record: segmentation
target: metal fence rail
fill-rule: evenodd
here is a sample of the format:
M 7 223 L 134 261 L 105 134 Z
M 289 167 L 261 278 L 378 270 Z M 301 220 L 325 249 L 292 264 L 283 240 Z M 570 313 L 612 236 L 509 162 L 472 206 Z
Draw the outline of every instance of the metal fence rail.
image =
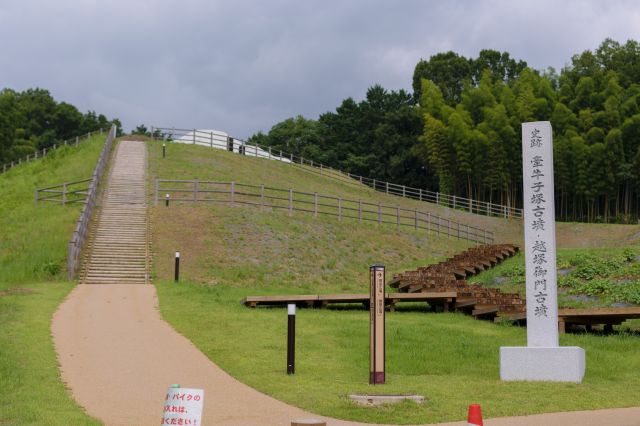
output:
M 411 209 L 326 195 L 296 191 L 292 189 L 285 189 L 231 182 L 155 179 L 155 204 L 180 202 L 203 203 L 222 203 L 257 206 L 261 209 L 286 210 L 290 216 L 295 212 L 305 212 L 316 216 L 326 215 L 335 217 L 339 220 L 351 220 L 375 222 L 381 224 L 394 225 L 398 230 L 402 227 L 423 230 L 454 238 L 485 244 L 494 242 L 493 232 L 457 222 L 417 209 Z
M 89 186 L 87 183 L 91 181 L 91 178 L 73 182 L 67 182 L 57 185 L 45 188 L 38 188 L 35 192 L 35 201 L 37 205 L 40 202 L 51 202 L 64 205 L 66 204 L 78 202 L 84 202 L 88 194 Z
M 59 144 L 55 144 L 49 148 L 44 148 L 26 156 L 17 160 L 6 163 L 0 168 L 0 174 L 5 173 L 11 169 L 23 163 L 27 163 L 44 157 L 49 153 L 63 146 L 71 145 L 78 146 L 81 142 L 86 140 L 97 133 L 102 135 L 105 129 L 100 129 L 93 132 L 89 132 L 83 136 L 78 136 L 73 139 L 66 140 Z
M 77 271 L 79 255 L 87 239 L 90 220 L 96 203 L 98 188 L 105 170 L 111 150 L 112 145 L 116 135 L 116 126 L 113 124 L 107 134 L 104 146 L 101 152 L 87 190 L 87 196 L 71 240 L 69 241 L 68 246 L 67 267 L 69 280 L 73 280 Z
M 483 201 L 479 201 L 458 196 L 445 194 L 419 188 L 415 188 L 343 172 L 305 158 L 278 150 L 254 144 L 250 144 L 243 140 L 229 136 L 225 133 L 214 131 L 205 131 L 194 129 L 156 128 L 152 127 L 152 135 L 158 139 L 183 143 L 188 143 L 222 149 L 243 155 L 280 161 L 294 165 L 310 166 L 312 172 L 350 184 L 364 184 L 375 190 L 389 194 L 436 204 L 450 208 L 463 210 L 476 214 L 509 218 L 522 218 L 522 209 Z

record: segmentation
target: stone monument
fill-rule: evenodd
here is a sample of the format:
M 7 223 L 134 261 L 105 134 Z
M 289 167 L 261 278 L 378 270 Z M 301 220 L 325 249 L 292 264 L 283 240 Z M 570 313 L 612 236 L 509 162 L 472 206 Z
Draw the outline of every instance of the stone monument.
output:
M 502 380 L 582 382 L 585 370 L 585 351 L 579 347 L 559 347 L 557 289 L 553 157 L 552 129 L 549 122 L 522 123 L 523 183 L 526 283 L 527 347 L 500 347 L 500 375 Z

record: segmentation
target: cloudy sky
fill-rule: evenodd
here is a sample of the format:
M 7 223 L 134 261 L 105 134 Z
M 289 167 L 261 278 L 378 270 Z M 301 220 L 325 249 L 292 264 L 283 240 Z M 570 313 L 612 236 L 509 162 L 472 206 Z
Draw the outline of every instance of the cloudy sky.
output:
M 334 110 L 346 96 L 361 100 L 367 88 L 378 83 L 389 89 L 410 89 L 413 69 L 418 60 L 449 49 L 469 57 L 486 48 L 506 51 L 537 69 L 565 67 L 572 54 L 597 47 L 606 36 L 624 43 L 628 38 L 640 40 L 640 1 L 487 0 L 395 1 L 355 0 L 261 0 L 0 0 L 0 86 L 21 90 L 36 86 L 49 89 L 57 100 L 71 102 L 82 111 L 93 110 L 122 120 L 126 131 L 142 123 L 151 126 L 219 129 L 244 139 L 259 130 L 268 130 L 274 123 L 299 113 L 311 119 L 326 111 Z

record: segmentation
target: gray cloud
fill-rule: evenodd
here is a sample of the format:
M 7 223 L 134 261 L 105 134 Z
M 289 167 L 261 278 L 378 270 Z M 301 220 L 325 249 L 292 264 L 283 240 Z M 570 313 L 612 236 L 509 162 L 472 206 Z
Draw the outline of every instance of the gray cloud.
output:
M 564 66 L 573 54 L 596 47 L 606 36 L 619 40 L 640 39 L 640 4 L 633 1 L 463 1 L 250 1 L 160 0 L 156 1 L 4 0 L 0 5 L 0 86 L 21 89 L 37 86 L 51 90 L 56 99 L 71 102 L 83 110 L 92 109 L 122 120 L 127 130 L 138 124 L 214 128 L 244 137 L 295 114 L 314 117 L 337 106 L 346 97 L 362 98 L 367 88 L 378 82 L 388 89 L 411 88 L 411 78 L 416 61 L 442 51 L 453 50 L 466 56 L 475 56 L 483 48 L 505 50 L 538 69 Z

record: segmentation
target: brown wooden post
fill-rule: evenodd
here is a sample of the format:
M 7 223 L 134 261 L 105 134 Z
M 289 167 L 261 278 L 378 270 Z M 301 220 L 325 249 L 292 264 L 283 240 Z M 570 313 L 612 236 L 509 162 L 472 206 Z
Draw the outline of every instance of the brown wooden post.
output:
M 264 209 L 264 185 L 263 183 L 260 187 L 260 211 L 263 211 Z
M 415 229 L 417 230 L 418 228 L 418 209 L 416 206 L 415 211 L 414 228 Z
M 397 206 L 396 211 L 397 225 L 397 229 L 401 228 L 400 227 L 400 208 L 398 207 Z
M 198 180 L 194 180 L 194 189 L 193 200 L 195 204 L 198 200 L 199 185 L 199 181 Z
M 342 219 L 342 201 L 340 197 L 338 199 L 338 220 L 341 221 Z
M 230 185 L 230 191 L 231 201 L 231 205 L 234 206 L 235 204 L 235 183 L 232 181 Z
M 381 205 L 379 201 L 378 204 L 378 223 L 381 224 Z
M 359 205 L 359 209 L 358 214 L 359 221 L 361 224 L 362 220 L 362 201 L 360 200 L 358 201 Z
M 292 216 L 293 202 L 293 193 L 292 189 L 289 189 L 289 216 Z
M 158 202 L 159 184 L 159 180 L 157 177 L 155 180 L 155 192 L 154 205 L 157 206 L 158 206 Z
M 385 295 L 384 291 L 385 287 L 385 269 L 384 265 L 377 264 L 370 267 L 370 361 L 370 373 L 369 384 L 385 384 Z
M 317 217 L 318 213 L 318 194 L 316 191 L 314 194 L 314 217 Z

